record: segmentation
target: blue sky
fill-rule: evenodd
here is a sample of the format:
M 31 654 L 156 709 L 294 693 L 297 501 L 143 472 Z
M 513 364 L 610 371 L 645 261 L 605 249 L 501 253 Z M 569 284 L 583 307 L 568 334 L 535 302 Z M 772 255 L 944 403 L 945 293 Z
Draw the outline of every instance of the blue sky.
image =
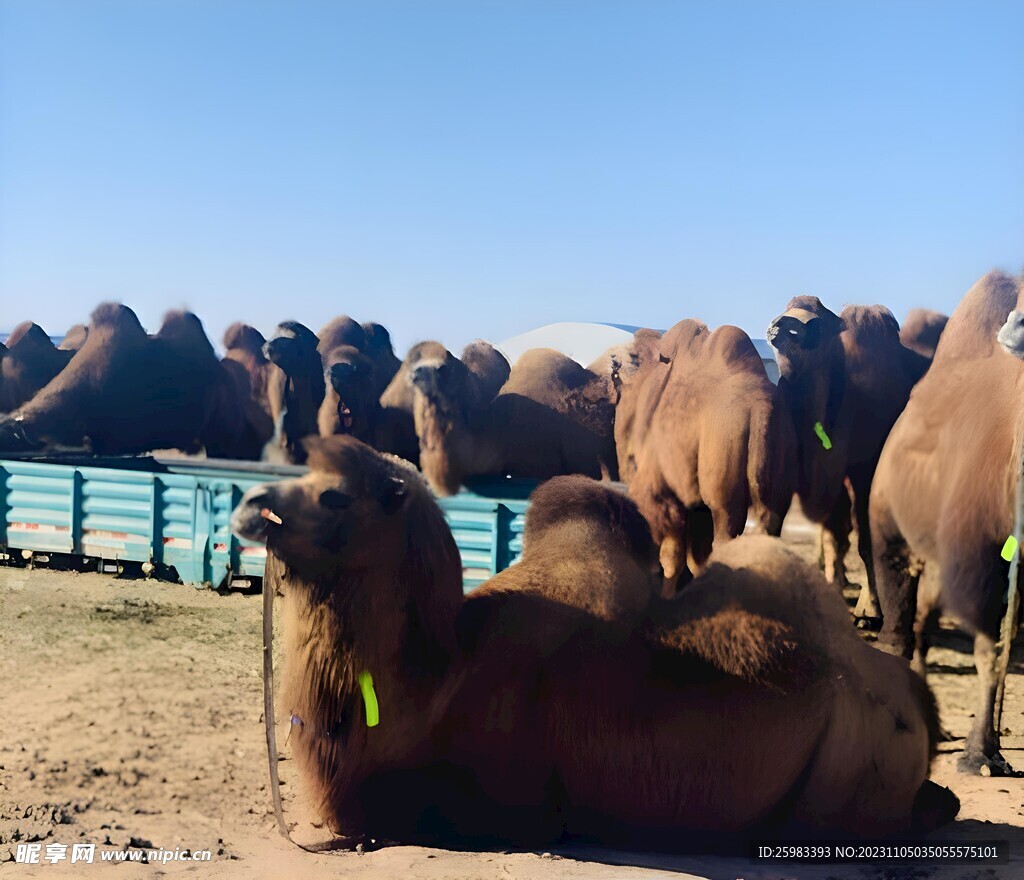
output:
M 4 0 L 0 5 L 0 329 L 30 317 L 57 334 L 103 299 L 121 299 L 153 328 L 166 308 L 187 305 L 202 317 L 212 337 L 240 317 L 268 331 L 279 319 L 298 318 L 315 328 L 338 312 L 389 324 L 399 345 L 436 337 L 454 348 L 477 336 L 496 340 L 555 320 L 593 320 L 664 327 L 683 317 L 738 324 L 757 337 L 792 294 L 813 293 L 837 310 L 844 302 L 885 302 L 900 318 L 915 304 L 951 310 L 971 282 L 994 265 L 1017 271 L 1024 265 L 1024 14 L 1023 3 L 645 2 L 638 0 L 275 2 L 252 0 Z

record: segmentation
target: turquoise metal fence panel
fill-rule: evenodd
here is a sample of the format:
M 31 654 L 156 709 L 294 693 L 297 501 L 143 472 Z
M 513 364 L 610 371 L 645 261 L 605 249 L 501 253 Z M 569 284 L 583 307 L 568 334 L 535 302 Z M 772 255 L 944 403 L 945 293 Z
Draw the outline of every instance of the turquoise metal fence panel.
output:
M 230 514 L 246 490 L 257 484 L 303 473 L 303 468 L 272 469 L 265 466 L 227 462 L 200 462 L 182 459 L 126 459 L 107 467 L 102 459 L 96 464 L 66 464 L 36 461 L 0 460 L 0 549 L 9 551 L 59 552 L 112 561 L 149 562 L 174 569 L 182 583 L 222 586 L 230 576 L 259 577 L 265 569 L 265 547 L 236 538 L 229 529 Z M 465 590 L 469 590 L 520 559 L 527 498 L 536 482 L 527 480 L 482 480 L 453 497 L 439 500 L 461 555 Z

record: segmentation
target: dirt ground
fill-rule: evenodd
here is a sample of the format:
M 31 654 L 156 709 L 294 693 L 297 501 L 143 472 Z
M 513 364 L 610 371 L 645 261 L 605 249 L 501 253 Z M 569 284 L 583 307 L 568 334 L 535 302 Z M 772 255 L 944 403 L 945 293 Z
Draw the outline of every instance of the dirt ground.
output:
M 811 880 L 1024 877 L 1024 780 L 964 777 L 954 772 L 959 742 L 944 743 L 932 776 L 958 793 L 963 805 L 958 822 L 931 837 L 936 841 L 1010 840 L 1011 864 L 1002 866 L 933 869 L 922 866 L 882 869 L 866 866 L 756 866 L 744 858 L 662 856 L 573 848 L 547 853 L 457 853 L 413 847 L 395 847 L 368 853 L 307 854 L 289 845 L 275 831 L 269 796 L 262 720 L 260 602 L 258 595 L 222 594 L 172 584 L 43 570 L 0 568 L 0 719 L 0 874 L 29 877 L 106 875 L 155 878 L 168 874 L 232 878 L 517 878 L 635 878 L 678 877 Z M 930 657 L 931 679 L 947 730 L 960 737 L 969 729 L 975 681 L 968 639 L 946 628 Z M 11 861 L 17 842 L 65 843 L 92 842 L 100 849 L 153 848 L 212 851 L 212 861 L 147 864 L 68 864 L 15 865 Z M 1024 763 L 1024 666 L 1012 665 L 1004 720 L 1006 756 L 1020 768 Z M 287 815 L 301 816 L 291 763 L 282 763 Z M 786 537 L 810 559 L 815 555 L 814 534 L 799 526 Z M 300 821 L 296 835 L 310 841 L 325 834 Z

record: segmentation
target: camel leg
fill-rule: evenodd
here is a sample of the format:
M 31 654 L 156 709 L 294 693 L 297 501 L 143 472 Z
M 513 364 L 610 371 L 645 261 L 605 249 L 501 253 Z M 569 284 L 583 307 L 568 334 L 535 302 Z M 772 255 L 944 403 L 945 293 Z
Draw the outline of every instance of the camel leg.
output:
M 927 676 L 927 656 L 931 642 L 931 636 L 938 624 L 940 613 L 936 605 L 937 597 L 926 595 L 926 591 L 919 589 L 919 594 L 914 631 L 915 642 L 913 658 L 911 662 L 911 668 L 925 680 Z
M 918 599 L 919 567 L 914 564 L 909 545 L 897 527 L 885 500 L 879 493 L 872 500 L 872 535 L 873 567 L 883 619 L 883 623 L 878 640 L 878 647 L 911 660 L 915 645 L 914 627 Z
M 713 512 L 704 506 L 690 508 L 687 513 L 687 523 L 688 557 L 691 570 L 696 573 L 702 570 L 711 554 L 717 533 L 716 523 Z
M 680 585 L 689 581 L 689 571 L 686 564 L 687 556 L 687 544 L 685 532 L 674 532 L 664 536 L 661 542 L 659 555 L 663 573 L 663 586 L 662 590 L 664 598 L 670 598 L 675 595 Z
M 841 593 L 847 585 L 845 558 L 850 546 L 851 518 L 851 510 L 849 494 L 844 488 L 824 524 L 822 537 L 825 575 L 828 582 L 834 584 Z
M 859 620 L 880 623 L 880 613 L 873 565 L 869 511 L 869 495 L 873 470 L 864 468 L 852 472 L 850 478 L 851 493 L 853 497 L 853 511 L 857 534 L 858 552 L 864 564 L 866 573 L 866 581 L 862 586 L 854 612 L 854 617 Z
M 975 636 L 974 649 L 975 663 L 979 679 L 979 693 L 974 722 L 966 740 L 964 753 L 958 761 L 958 770 L 962 772 L 996 776 L 1015 775 L 1013 769 L 1000 753 L 1000 737 L 994 726 L 994 716 L 996 685 L 996 639 L 987 633 L 979 633 Z

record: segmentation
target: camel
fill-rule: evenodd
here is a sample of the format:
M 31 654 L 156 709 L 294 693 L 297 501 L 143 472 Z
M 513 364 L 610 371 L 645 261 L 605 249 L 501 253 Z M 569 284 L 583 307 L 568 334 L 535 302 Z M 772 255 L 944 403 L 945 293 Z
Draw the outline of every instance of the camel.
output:
M 47 446 L 86 447 L 98 454 L 130 454 L 170 447 L 193 453 L 204 447 L 210 456 L 236 458 L 245 455 L 251 442 L 249 427 L 238 401 L 233 379 L 218 361 L 197 317 L 189 312 L 168 312 L 158 333 L 149 337 L 130 308 L 114 303 L 103 303 L 93 312 L 86 341 L 64 369 L 33 398 L 0 421 L 0 449 L 21 450 Z
M 366 354 L 351 346 L 341 344 L 324 356 L 326 394 L 318 414 L 318 430 L 321 437 L 342 434 L 352 436 L 383 452 L 393 453 L 414 463 L 418 462 L 418 449 L 411 414 L 392 408 L 382 407 L 378 393 L 379 385 L 374 361 Z
M 543 479 L 560 474 L 581 473 L 596 477 L 617 478 L 613 431 L 614 409 L 609 382 L 555 350 L 538 348 L 525 352 L 516 362 L 496 396 L 490 397 L 497 383 L 480 377 L 493 376 L 491 369 L 480 371 L 481 364 L 493 367 L 500 357 L 489 345 L 480 352 L 467 352 L 459 362 L 438 343 L 425 343 L 412 349 L 407 358 L 410 379 L 415 389 L 415 425 L 420 444 L 420 465 L 432 488 L 441 495 L 454 494 L 468 477 L 479 475 L 505 475 Z
M 914 308 L 909 311 L 906 319 L 900 329 L 900 340 L 903 346 L 914 351 L 931 361 L 934 357 L 936 349 L 943 331 L 949 319 L 945 314 L 932 310 L 921 308 Z
M 241 364 L 247 372 L 252 399 L 270 416 L 271 411 L 267 388 L 271 366 L 263 351 L 266 340 L 256 328 L 242 322 L 235 322 L 226 329 L 222 340 L 225 351 L 225 359 Z
M 373 785 L 405 769 L 413 769 L 435 760 L 436 713 L 444 708 L 451 685 L 445 681 L 457 658 L 456 617 L 462 598 L 461 563 L 457 547 L 425 484 L 412 467 L 395 458 L 382 456 L 351 437 L 307 438 L 309 474 L 249 489 L 232 515 L 231 528 L 239 536 L 267 543 L 268 562 L 283 568 L 283 626 L 284 658 L 282 702 L 293 719 L 290 741 L 311 802 L 335 830 L 348 835 L 369 834 L 367 804 Z M 358 676 L 365 671 L 371 674 L 380 707 L 380 726 L 368 728 Z M 431 797 L 410 786 L 392 806 L 397 813 L 403 801 Z
M 566 833 L 608 844 L 677 848 L 684 837 L 704 844 L 714 835 L 821 833 L 870 837 L 930 829 L 956 815 L 955 796 L 927 781 L 937 717 L 928 689 L 903 661 L 871 648 L 850 628 L 844 605 L 815 573 L 773 539 L 753 536 L 726 544 L 678 599 L 647 598 L 656 551 L 636 508 L 612 487 L 561 480 L 534 498 L 521 562 L 463 600 L 459 556 L 441 512 L 423 480 L 402 462 L 341 436 L 310 441 L 308 475 L 249 489 L 231 518 L 235 533 L 250 540 L 264 540 L 285 577 L 285 705 L 293 716 L 292 738 L 301 776 L 329 827 L 339 833 L 413 842 L 427 840 L 457 845 L 491 840 L 530 846 Z M 368 728 L 356 676 L 371 671 L 380 707 L 380 726 Z M 617 561 L 611 572 L 589 560 L 594 538 Z
M 37 392 L 48 384 L 69 363 L 72 353 L 58 350 L 43 329 L 37 324 L 25 321 L 16 326 L 9 336 L 0 363 L 0 413 L 11 412 L 31 399 Z
M 371 322 L 360 325 L 350 317 L 343 315 L 332 320 L 319 331 L 318 335 L 320 342 L 318 348 L 325 362 L 331 351 L 341 346 L 349 346 L 363 353 L 373 364 L 376 397 L 380 398 L 400 368 L 401 363 L 394 353 L 389 332 L 382 325 Z
M 88 329 L 84 324 L 76 324 L 69 329 L 58 346 L 59 350 L 76 352 L 84 345 L 84 343 L 87 337 Z
M 905 410 L 890 433 L 878 464 L 870 499 L 872 542 L 878 591 L 884 617 L 879 643 L 914 661 L 915 668 L 924 675 L 929 631 L 941 611 L 951 616 L 974 640 L 974 656 L 978 674 L 979 702 L 959 766 L 964 772 L 998 775 L 1012 772 L 999 750 L 1000 738 L 994 723 L 995 652 L 1008 570 L 999 550 L 1014 528 L 1014 493 L 1019 471 L 1020 439 L 1024 430 L 1024 410 L 1019 403 L 1024 385 L 1024 365 L 1019 358 L 1019 311 L 1024 305 L 1021 280 L 993 271 L 973 285 L 950 318 L 930 369 L 915 388 Z
M 851 510 L 857 529 L 858 549 L 867 573 L 854 614 L 865 623 L 878 621 L 879 615 L 872 556 L 868 501 L 872 479 L 887 435 L 906 404 L 912 388 L 928 368 L 928 359 L 900 344 L 898 323 L 884 306 L 846 306 L 838 317 L 814 296 L 800 296 L 791 300 L 785 313 L 773 320 L 766 337 L 776 352 L 781 376 L 777 385 L 792 416 L 796 436 L 797 456 L 795 487 L 803 512 L 811 521 L 822 525 L 822 553 L 826 579 L 841 591 L 848 585 L 844 560 L 850 546 Z
M 616 427 L 620 471 L 625 473 L 630 493 L 649 522 L 660 549 L 666 591 L 670 593 L 704 564 L 712 548 L 743 533 L 750 508 L 760 530 L 778 536 L 792 497 L 790 478 L 795 447 L 790 420 L 778 389 L 769 381 L 761 359 L 748 336 L 741 329 L 727 325 L 710 332 L 702 322 L 684 319 L 658 340 L 658 360 L 651 362 L 642 381 L 623 391 L 617 414 L 624 418 Z
M 302 464 L 306 455 L 301 442 L 303 438 L 317 433 L 318 411 L 325 397 L 325 386 L 322 362 L 318 349 L 319 339 L 308 328 L 296 321 L 286 321 L 279 324 L 270 340 L 264 345 L 264 355 L 271 364 L 267 380 L 267 396 L 275 433 L 264 450 L 263 457 L 270 462 Z

